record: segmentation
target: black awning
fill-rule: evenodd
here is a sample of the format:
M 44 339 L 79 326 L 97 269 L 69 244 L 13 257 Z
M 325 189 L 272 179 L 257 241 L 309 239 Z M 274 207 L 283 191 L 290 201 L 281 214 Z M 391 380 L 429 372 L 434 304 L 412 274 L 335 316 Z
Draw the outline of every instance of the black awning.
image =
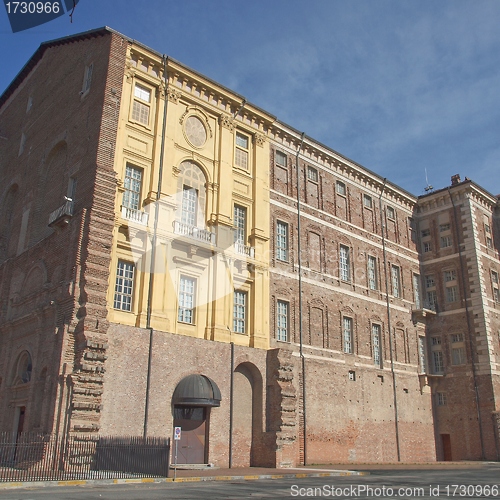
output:
M 193 374 L 182 379 L 178 384 L 173 394 L 172 400 L 174 405 L 193 406 L 205 406 L 220 407 L 221 394 L 219 389 L 215 382 L 208 377 L 197 374 Z

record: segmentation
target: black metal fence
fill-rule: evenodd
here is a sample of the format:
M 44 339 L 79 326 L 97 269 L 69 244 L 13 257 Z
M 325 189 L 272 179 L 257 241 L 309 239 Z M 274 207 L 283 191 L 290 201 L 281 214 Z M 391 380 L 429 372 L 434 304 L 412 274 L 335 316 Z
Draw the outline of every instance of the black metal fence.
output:
M 129 436 L 125 437 L 81 436 L 76 435 L 66 436 L 48 435 L 27 432 L 18 434 L 0 433 L 0 482 L 23 481 L 60 480 L 120 478 L 168 477 L 170 449 L 170 438 L 146 438 Z

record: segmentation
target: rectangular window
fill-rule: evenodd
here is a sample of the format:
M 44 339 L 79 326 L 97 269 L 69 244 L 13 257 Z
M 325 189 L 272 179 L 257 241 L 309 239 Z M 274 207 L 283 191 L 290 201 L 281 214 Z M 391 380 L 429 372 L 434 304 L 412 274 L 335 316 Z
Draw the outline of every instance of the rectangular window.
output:
M 197 201 L 198 195 L 197 191 L 189 186 L 184 185 L 183 188 L 182 199 L 182 203 L 181 222 L 195 227 L 196 223 Z
M 429 237 L 430 235 L 430 229 L 428 228 L 421 230 L 421 236 L 422 238 Z
M 346 196 L 346 186 L 343 182 L 339 181 L 337 181 L 336 184 L 336 191 L 339 195 Z
M 340 279 L 343 281 L 350 281 L 350 266 L 349 249 L 347 246 L 341 245 L 340 248 L 340 257 L 339 261 L 340 265 Z
M 421 309 L 421 302 L 420 281 L 420 276 L 417 274 L 413 274 L 413 286 L 414 298 L 415 306 L 416 310 Z
M 194 324 L 195 293 L 196 279 L 184 276 L 181 276 L 180 282 L 179 297 L 178 320 L 180 322 Z
M 419 365 L 421 373 L 425 373 L 427 372 L 426 359 L 425 338 L 426 337 L 419 336 L 418 339 L 419 361 Z
M 364 194 L 363 197 L 363 203 L 366 208 L 372 209 L 373 206 L 372 197 L 368 195 Z
M 500 303 L 500 293 L 498 288 L 494 288 L 493 291 L 493 295 L 495 302 Z
M 423 245 L 423 252 L 426 253 L 431 252 L 432 250 L 432 246 L 430 241 L 428 242 L 424 242 Z
M 449 303 L 456 302 L 458 299 L 458 287 L 456 286 L 449 286 L 451 287 L 446 287 L 446 301 Z
M 116 309 L 127 311 L 131 311 L 133 293 L 134 271 L 134 265 L 124 261 L 120 260 L 118 261 L 115 286 L 114 307 Z
M 308 180 L 309 180 L 316 183 L 318 182 L 318 173 L 316 169 L 312 167 L 309 166 L 307 169 L 307 176 Z
M 235 333 L 246 334 L 246 313 L 247 293 L 243 291 L 235 290 L 234 292 L 233 315 L 233 330 Z
M 455 281 L 456 279 L 456 271 L 454 270 L 446 270 L 448 271 L 444 271 L 444 274 L 445 282 Z
M 88 92 L 90 89 L 92 79 L 93 67 L 93 62 L 85 67 L 84 78 L 82 87 L 81 94 L 82 95 Z
M 439 231 L 441 232 L 445 232 L 450 230 L 450 223 L 446 223 L 444 224 L 440 224 L 439 227 Z
M 401 295 L 400 278 L 400 268 L 397 266 L 392 265 L 391 270 L 392 280 L 393 296 L 396 297 L 400 297 Z
M 441 248 L 446 248 L 452 246 L 452 240 L 451 236 L 441 236 L 440 239 L 440 244 Z
M 122 205 L 128 209 L 139 210 L 142 180 L 142 170 L 128 164 L 126 166 L 124 182 L 124 189 Z
M 496 271 L 491 271 L 491 274 L 493 283 L 497 284 L 499 283 L 499 279 L 498 274 Z
M 389 206 L 387 206 L 386 209 L 387 218 L 393 220 L 395 219 L 395 211 L 393 207 Z
M 343 317 L 343 353 L 353 353 L 353 345 L 352 338 L 353 340 L 352 331 L 352 319 L 348 317 Z
M 461 347 L 454 347 L 451 349 L 452 359 L 452 364 L 455 365 L 462 365 L 466 363 L 465 347 L 463 346 L 459 346 Z
M 289 308 L 289 303 L 284 301 L 278 300 L 277 303 L 277 313 L 276 317 L 277 325 L 277 340 L 287 342 L 288 340 Z
M 136 84 L 134 88 L 134 98 L 132 112 L 132 119 L 142 124 L 149 125 L 150 106 L 151 98 L 151 91 L 145 87 L 138 84 Z
M 236 135 L 235 161 L 235 165 L 244 169 L 248 169 L 249 144 L 249 140 L 248 136 L 242 134 L 237 132 Z
M 488 237 L 486 238 L 487 246 L 488 248 L 492 249 L 493 247 L 493 243 L 492 238 Z
M 435 282 L 434 275 L 427 275 L 425 276 L 426 288 L 431 288 L 435 286 Z
M 276 239 L 276 259 L 283 261 L 288 261 L 288 224 L 279 221 L 277 222 Z
M 370 290 L 377 290 L 378 288 L 377 280 L 376 259 L 374 256 L 368 256 L 368 286 Z
M 437 309 L 437 294 L 435 290 L 429 290 L 431 291 L 427 291 L 426 295 L 427 299 L 427 307 L 431 310 L 436 311 Z
M 438 392 L 437 395 L 437 402 L 438 406 L 444 406 L 447 404 L 446 393 L 442 392 Z
M 380 333 L 381 329 L 380 325 L 374 324 L 372 326 L 372 334 L 373 354 L 374 364 L 380 367 L 381 365 L 380 346 Z
M 246 245 L 246 208 L 238 205 L 234 205 L 234 239 L 235 243 L 242 245 Z
M 441 345 L 441 339 L 442 338 L 434 336 L 436 337 L 432 337 L 431 340 L 433 346 L 437 345 Z
M 461 333 L 457 333 L 459 334 L 452 334 L 451 337 L 451 342 L 454 343 L 463 342 L 464 340 L 463 334 Z
M 490 225 L 489 224 L 485 224 L 485 232 L 487 233 L 491 233 Z
M 433 352 L 434 372 L 439 374 L 444 372 L 444 369 L 443 354 L 441 350 L 434 350 Z
M 276 151 L 276 153 L 275 160 L 278 165 L 285 167 L 287 167 L 287 157 L 284 153 L 280 151 Z

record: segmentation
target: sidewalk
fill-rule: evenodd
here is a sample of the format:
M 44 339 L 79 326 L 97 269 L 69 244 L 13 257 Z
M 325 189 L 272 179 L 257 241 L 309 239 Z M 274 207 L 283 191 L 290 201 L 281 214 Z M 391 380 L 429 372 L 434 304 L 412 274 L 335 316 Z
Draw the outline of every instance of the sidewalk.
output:
M 235 468 L 209 468 L 203 469 L 177 470 L 175 482 L 220 481 L 240 481 L 266 479 L 317 477 L 352 476 L 370 475 L 370 471 L 381 470 L 425 470 L 448 469 L 477 469 L 490 465 L 496 465 L 500 468 L 500 462 L 432 462 L 426 463 L 354 464 L 311 465 L 294 468 L 280 468 L 282 469 L 257 467 Z M 161 483 L 174 481 L 174 473 L 172 469 L 168 478 L 107 479 L 68 480 L 64 481 L 41 481 L 0 483 L 0 490 L 12 488 L 36 488 L 60 486 L 77 486 L 93 484 Z

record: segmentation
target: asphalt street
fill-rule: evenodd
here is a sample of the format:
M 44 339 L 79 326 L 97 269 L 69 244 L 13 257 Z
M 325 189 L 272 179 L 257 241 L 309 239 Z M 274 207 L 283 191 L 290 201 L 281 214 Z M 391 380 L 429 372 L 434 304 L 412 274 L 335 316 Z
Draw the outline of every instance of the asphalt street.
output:
M 500 499 L 500 463 L 489 463 L 480 468 L 445 470 L 430 469 L 407 470 L 402 467 L 392 470 L 370 470 L 370 475 L 360 476 L 284 479 L 236 480 L 166 483 L 157 483 L 114 485 L 91 484 L 71 487 L 61 486 L 40 488 L 0 490 L 0 500 L 95 500 L 194 499 L 279 499 L 302 498 L 383 499 L 394 498 L 411 500 L 416 499 L 459 498 L 464 499 L 495 498 Z

